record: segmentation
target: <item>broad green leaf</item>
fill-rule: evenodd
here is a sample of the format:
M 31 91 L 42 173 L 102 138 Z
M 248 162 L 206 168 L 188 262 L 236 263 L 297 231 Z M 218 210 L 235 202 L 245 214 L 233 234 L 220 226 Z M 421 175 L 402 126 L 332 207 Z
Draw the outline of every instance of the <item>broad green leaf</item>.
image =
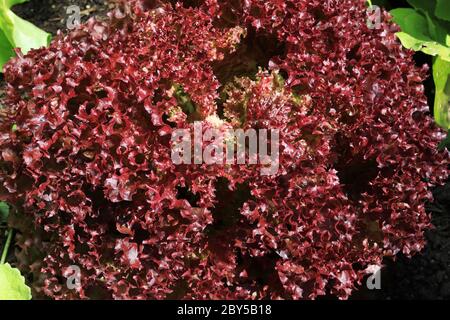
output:
M 399 32 L 395 34 L 400 40 L 403 46 L 409 49 L 411 49 L 415 51 L 420 51 L 422 48 L 425 42 L 414 37 L 407 33 L 403 32 Z
M 399 9 L 395 9 L 391 11 L 395 22 L 399 25 L 402 31 L 396 34 L 404 47 L 417 51 L 422 51 L 427 54 L 434 56 L 439 55 L 443 60 L 450 61 L 450 47 L 445 46 L 445 42 L 447 39 L 447 34 L 444 35 L 445 32 L 439 24 L 434 23 L 432 19 L 425 16 L 413 9 L 407 8 L 403 8 Z M 438 43 L 439 40 L 444 43 Z
M 441 19 L 448 21 L 450 21 L 450 1 L 448 0 L 437 0 L 435 11 L 434 11 L 436 16 Z
M 395 9 L 390 12 L 393 16 L 394 22 L 398 24 L 403 32 L 418 40 L 425 41 L 433 41 L 429 33 L 428 28 L 428 23 L 426 17 L 417 11 L 413 9 L 407 8 L 398 8 L 400 9 Z
M 436 6 L 436 0 L 407 0 L 407 1 L 410 5 L 416 9 L 421 10 L 432 15 L 434 15 L 435 10 Z
M 25 283 L 25 278 L 21 275 L 19 270 L 11 267 L 8 263 L 4 264 L 0 264 L 0 300 L 31 300 L 31 291 L 29 287 Z
M 407 33 L 403 32 L 399 32 L 395 34 L 400 40 L 403 46 L 409 49 L 416 51 L 421 51 L 425 53 L 430 55 L 435 56 L 439 55 L 443 60 L 450 61 L 450 48 L 442 45 L 434 41 L 424 41 L 416 38 Z
M 1 29 L 0 30 L 0 72 L 2 72 L 3 66 L 13 55 L 14 57 L 14 51 L 8 40 Z
M 6 222 L 7 219 L 9 214 L 9 206 L 4 202 L 0 202 L 0 223 L 2 223 Z
M 20 48 L 23 53 L 27 53 L 30 49 L 46 46 L 49 44 L 50 40 L 50 34 L 49 34 L 14 14 L 10 9 L 13 5 L 25 2 L 26 0 L 0 0 L 0 73 L 2 70 L 4 65 L 14 54 L 13 48 Z
M 26 53 L 30 50 L 34 48 L 38 48 L 47 46 L 49 44 L 51 37 L 49 34 L 35 26 L 31 23 L 21 18 L 16 15 L 11 11 L 7 13 L 9 18 L 12 23 L 12 29 L 10 29 L 10 35 L 12 38 L 12 44 L 16 47 L 21 48 L 23 53 Z
M 442 60 L 449 61 L 450 63 L 450 48 L 435 42 L 428 42 L 424 44 L 421 50 L 421 51 L 429 55 L 435 56 L 439 56 Z
M 430 14 L 426 13 L 425 14 L 427 20 L 428 28 L 428 30 L 430 35 L 432 39 L 445 46 L 449 46 L 448 41 L 450 37 L 449 36 L 447 31 L 440 21 L 437 19 L 433 18 Z
M 450 24 L 446 21 L 450 21 L 450 0 L 409 0 L 407 1 L 416 9 L 395 9 L 391 11 L 395 22 L 400 26 L 401 30 L 397 35 L 404 47 L 417 51 L 421 51 L 429 55 L 434 56 L 433 69 L 433 73 L 436 89 L 436 93 L 434 110 L 436 123 L 447 130 L 450 130 L 450 117 L 449 113 L 450 107 Z
M 434 113 L 435 119 L 437 124 L 447 130 L 450 130 L 450 66 L 450 62 L 444 60 L 439 57 L 434 59 L 433 68 L 433 75 L 436 88 L 436 95 L 435 100 Z

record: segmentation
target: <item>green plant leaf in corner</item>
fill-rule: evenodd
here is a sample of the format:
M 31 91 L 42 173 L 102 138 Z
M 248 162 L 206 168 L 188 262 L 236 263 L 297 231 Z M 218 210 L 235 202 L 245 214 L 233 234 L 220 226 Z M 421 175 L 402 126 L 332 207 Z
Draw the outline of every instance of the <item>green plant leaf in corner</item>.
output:
M 441 25 L 441 21 L 432 17 L 429 13 L 425 13 L 428 24 L 428 27 L 429 33 L 432 38 L 432 39 L 445 46 L 449 47 L 449 42 L 448 44 L 449 37 L 447 32 L 445 28 Z
M 19 17 L 13 12 L 10 9 L 13 5 L 25 2 L 27 0 L 0 0 L 0 72 L 2 71 L 4 63 L 15 54 L 12 48 L 20 48 L 23 53 L 27 53 L 31 49 L 43 47 L 48 45 L 51 39 L 51 35 L 40 29 L 29 22 Z
M 4 64 L 13 56 L 14 56 L 14 51 L 8 40 L 2 30 L 0 28 L 0 73 Z
M 406 8 L 401 8 L 399 9 L 395 9 L 391 11 L 395 22 L 400 26 L 401 31 L 396 34 L 404 47 L 417 51 L 421 51 L 429 55 L 435 56 L 439 55 L 443 59 L 450 62 L 450 48 L 436 41 L 430 33 L 429 23 L 426 17 L 414 9 Z
M 450 21 L 450 1 L 448 0 L 437 0 L 435 11 L 435 15 L 439 18 L 448 21 Z
M 25 278 L 21 275 L 19 270 L 11 267 L 8 263 L 4 264 L 0 264 L 0 300 L 31 300 L 31 290 L 25 283 Z
M 23 53 L 26 53 L 30 50 L 34 48 L 38 48 L 47 46 L 49 44 L 51 36 L 49 34 L 35 26 L 31 23 L 15 15 L 12 11 L 8 10 L 6 13 L 10 24 L 7 25 L 5 33 L 10 41 L 14 46 L 14 47 L 21 48 Z M 0 12 L 0 20 L 2 18 Z
M 436 6 L 436 0 L 407 0 L 407 1 L 410 5 L 416 9 L 421 10 L 432 15 L 434 15 L 435 10 Z
M 444 60 L 439 57 L 435 57 L 433 64 L 433 75 L 436 88 L 436 93 L 434 109 L 434 113 L 435 119 L 437 124 L 442 127 L 446 130 L 450 130 L 450 62 Z
M 403 32 L 408 34 L 418 40 L 423 42 L 432 41 L 432 39 L 428 31 L 428 24 L 426 18 L 422 14 L 415 10 L 410 8 L 399 8 L 390 11 L 394 19 L 394 22 L 398 24 Z

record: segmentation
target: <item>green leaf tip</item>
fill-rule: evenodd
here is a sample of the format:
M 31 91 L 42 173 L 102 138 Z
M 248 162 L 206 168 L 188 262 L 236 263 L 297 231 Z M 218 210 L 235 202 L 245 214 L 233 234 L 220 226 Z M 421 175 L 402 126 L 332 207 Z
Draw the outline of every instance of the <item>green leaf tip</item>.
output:
M 29 1 L 27 0 L 0 0 L 0 72 L 2 72 L 4 64 L 12 57 L 15 56 L 14 48 L 20 48 L 25 55 L 29 50 L 47 46 L 51 40 L 51 35 L 43 30 L 37 27 L 31 23 L 19 17 L 12 11 L 10 9 L 13 5 Z
M 0 300 L 31 300 L 31 290 L 25 283 L 25 278 L 21 274 L 19 270 L 11 267 L 8 263 L 0 265 Z

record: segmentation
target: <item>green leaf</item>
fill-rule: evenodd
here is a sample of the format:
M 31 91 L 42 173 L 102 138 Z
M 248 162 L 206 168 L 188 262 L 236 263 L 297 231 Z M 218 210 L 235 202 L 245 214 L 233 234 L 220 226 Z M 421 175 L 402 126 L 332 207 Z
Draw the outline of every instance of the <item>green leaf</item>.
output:
M 8 39 L 6 37 L 2 30 L 0 28 L 0 72 L 2 72 L 3 66 L 13 55 L 14 57 L 14 52 L 13 48 L 10 44 Z
M 440 56 L 443 60 L 450 61 L 450 47 L 447 47 L 445 42 L 447 38 L 445 31 L 440 25 L 436 23 L 429 17 L 428 18 L 417 11 L 409 8 L 400 8 L 391 11 L 395 22 L 399 25 L 402 31 L 396 34 L 404 47 L 416 51 L 420 51 L 433 56 Z M 444 43 L 439 43 L 439 40 Z
M 439 57 L 434 59 L 433 68 L 433 75 L 436 88 L 436 93 L 434 109 L 434 113 L 435 119 L 437 124 L 447 130 L 450 130 L 450 114 L 449 116 L 450 108 L 450 62 L 444 60 Z
M 449 38 L 448 32 L 445 28 L 441 23 L 441 21 L 437 21 L 439 20 L 433 18 L 430 14 L 426 13 L 425 15 L 427 20 L 429 33 L 432 38 L 432 39 L 445 46 L 449 46 L 450 45 L 446 42 Z
M 425 13 L 425 12 L 430 14 L 433 15 L 434 15 L 435 10 L 436 6 L 436 0 L 407 0 L 407 1 L 410 5 L 416 9 L 421 10 Z
M 0 202 L 0 223 L 5 223 L 9 215 L 9 206 L 4 202 Z
M 0 71 L 2 71 L 4 65 L 14 54 L 13 48 L 20 48 L 24 54 L 25 53 L 34 48 L 40 48 L 49 44 L 51 35 L 19 17 L 13 12 L 10 9 L 13 5 L 25 2 L 27 0 L 0 0 Z
M 0 300 L 31 300 L 31 291 L 29 287 L 25 283 L 25 278 L 21 275 L 19 270 L 11 267 L 8 263 L 0 265 Z
M 428 23 L 426 17 L 417 11 L 413 9 L 407 8 L 398 8 L 400 9 L 395 9 L 390 12 L 393 16 L 394 22 L 398 24 L 403 32 L 418 40 L 425 42 L 428 41 L 434 41 L 430 36 L 428 29 Z
M 407 8 L 395 9 L 391 11 L 395 22 L 400 26 L 401 30 L 397 35 L 404 47 L 417 51 L 421 51 L 429 55 L 434 56 L 433 69 L 433 73 L 436 89 L 436 93 L 434 110 L 436 123 L 448 131 L 450 128 L 450 35 L 450 24 L 446 21 L 450 21 L 450 0 L 407 0 L 415 9 Z
M 407 0 L 410 5 L 420 12 L 434 20 L 434 22 L 442 26 L 446 30 L 445 34 L 450 34 L 450 0 Z M 450 45 L 448 42 L 447 44 L 449 47 Z
M 439 55 L 443 60 L 450 61 L 450 48 L 442 45 L 434 41 L 424 41 L 416 38 L 404 32 L 399 32 L 395 34 L 400 40 L 403 46 L 409 49 L 416 51 L 421 51 L 429 55 L 435 56 Z
M 50 34 L 49 34 L 35 26 L 29 22 L 21 18 L 16 15 L 11 11 L 9 11 L 8 14 L 13 26 L 11 34 L 13 42 L 14 47 L 21 48 L 23 53 L 26 53 L 30 50 L 34 48 L 38 48 L 47 46 L 50 42 L 51 38 Z
M 446 0 L 437 0 L 435 11 L 434 11 L 436 16 L 441 19 L 448 21 L 450 21 L 450 1 Z
M 429 55 L 436 56 L 438 56 L 443 60 L 450 62 L 450 48 L 435 42 L 427 42 L 429 43 L 424 43 L 422 48 L 421 51 Z
M 400 40 L 403 46 L 407 48 L 407 49 L 411 49 L 415 51 L 420 51 L 426 42 L 425 42 L 414 37 L 407 33 L 403 32 L 399 32 L 395 34 Z
M 0 5 L 0 27 L 13 47 L 21 48 L 23 53 L 27 53 L 31 48 L 37 48 L 48 45 L 50 39 L 50 35 L 27 21 L 24 20 L 19 17 L 6 6 L 2 7 Z

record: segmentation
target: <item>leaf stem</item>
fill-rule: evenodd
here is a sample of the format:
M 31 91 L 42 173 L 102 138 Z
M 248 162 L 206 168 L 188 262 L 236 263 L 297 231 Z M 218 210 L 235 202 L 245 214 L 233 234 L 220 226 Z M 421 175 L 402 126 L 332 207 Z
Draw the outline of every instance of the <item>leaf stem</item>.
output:
M 6 260 L 7 255 L 9 248 L 10 245 L 12 240 L 13 234 L 13 229 L 10 229 L 8 232 L 8 234 L 6 242 L 2 252 L 1 261 L 0 259 L 0 264 L 4 264 Z

